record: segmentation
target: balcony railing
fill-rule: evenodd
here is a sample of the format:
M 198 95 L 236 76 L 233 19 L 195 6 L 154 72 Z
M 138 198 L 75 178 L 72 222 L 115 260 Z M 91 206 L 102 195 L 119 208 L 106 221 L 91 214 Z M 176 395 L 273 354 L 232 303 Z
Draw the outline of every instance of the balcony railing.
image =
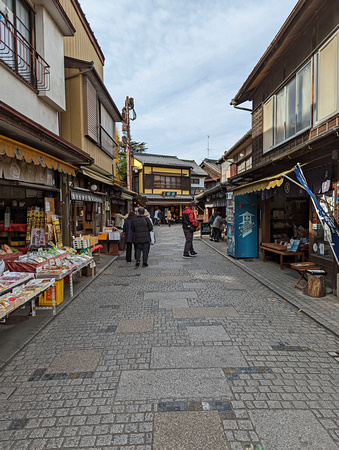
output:
M 50 67 L 31 45 L 10 22 L 6 23 L 4 19 L 0 19 L 0 60 L 4 63 L 24 80 L 39 91 L 46 91 L 50 89 Z

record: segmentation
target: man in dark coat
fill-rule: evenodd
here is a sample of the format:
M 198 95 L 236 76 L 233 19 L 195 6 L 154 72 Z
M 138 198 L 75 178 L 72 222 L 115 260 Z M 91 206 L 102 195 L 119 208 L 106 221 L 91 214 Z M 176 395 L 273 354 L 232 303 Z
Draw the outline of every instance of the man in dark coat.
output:
M 151 243 L 150 233 L 153 229 L 152 223 L 145 212 L 145 208 L 139 207 L 137 213 L 138 215 L 132 222 L 131 228 L 134 233 L 134 241 L 136 245 L 136 266 L 140 266 L 141 251 L 143 255 L 143 263 L 142 267 L 148 267 L 148 256 L 150 248 L 150 241 Z

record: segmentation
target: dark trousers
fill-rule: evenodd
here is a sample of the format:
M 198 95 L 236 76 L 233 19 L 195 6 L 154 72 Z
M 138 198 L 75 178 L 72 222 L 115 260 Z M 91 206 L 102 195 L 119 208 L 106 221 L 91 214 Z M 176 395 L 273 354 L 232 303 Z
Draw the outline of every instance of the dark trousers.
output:
M 221 239 L 221 229 L 219 228 L 213 227 L 212 238 L 212 239 L 217 240 Z
M 150 243 L 137 243 L 136 246 L 136 260 L 139 261 L 140 261 L 141 255 L 141 251 L 143 255 L 143 264 L 147 264 L 150 247 Z
M 183 229 L 186 241 L 185 240 L 184 254 L 186 254 L 194 252 L 193 245 L 193 231 L 191 231 L 188 229 Z
M 132 250 L 134 246 L 134 258 L 136 255 L 136 244 L 129 242 L 127 242 L 126 245 L 126 260 L 127 262 L 131 262 L 132 258 Z

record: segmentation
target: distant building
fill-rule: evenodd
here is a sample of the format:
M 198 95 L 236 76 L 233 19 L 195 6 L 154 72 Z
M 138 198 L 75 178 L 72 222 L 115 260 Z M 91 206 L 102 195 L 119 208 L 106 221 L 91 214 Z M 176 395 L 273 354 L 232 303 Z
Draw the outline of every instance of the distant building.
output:
M 191 172 L 193 164 L 190 162 L 181 160 L 175 156 L 171 156 L 140 153 L 134 153 L 132 156 L 132 187 L 135 192 L 147 198 L 146 206 L 153 217 L 155 209 L 160 208 L 163 215 L 167 215 L 169 208 L 176 217 L 181 217 L 183 208 L 188 204 L 193 201 L 193 197 L 191 193 Z

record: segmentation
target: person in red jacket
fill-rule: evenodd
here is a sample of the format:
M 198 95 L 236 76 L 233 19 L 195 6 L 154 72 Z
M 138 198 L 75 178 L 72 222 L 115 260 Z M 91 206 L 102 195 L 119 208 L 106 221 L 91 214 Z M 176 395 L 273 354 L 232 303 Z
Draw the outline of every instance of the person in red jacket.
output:
M 194 204 L 190 203 L 184 210 L 182 216 L 182 224 L 183 230 L 185 237 L 185 244 L 183 258 L 189 258 L 193 256 L 197 256 L 197 254 L 193 248 L 193 234 L 198 228 L 198 224 L 195 218 L 194 212 L 192 208 Z

